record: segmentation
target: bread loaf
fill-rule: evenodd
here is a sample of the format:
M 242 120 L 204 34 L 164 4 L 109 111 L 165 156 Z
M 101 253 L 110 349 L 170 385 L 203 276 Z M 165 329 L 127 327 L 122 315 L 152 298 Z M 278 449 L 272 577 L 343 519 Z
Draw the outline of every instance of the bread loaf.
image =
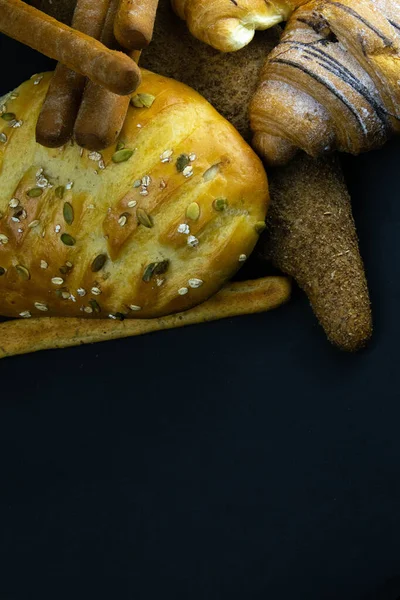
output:
M 143 81 L 132 102 L 127 119 L 117 144 L 102 153 L 90 153 L 70 143 L 59 149 L 43 148 L 35 142 L 35 125 L 52 74 L 37 75 L 0 101 L 0 314 L 11 317 L 30 316 L 154 317 L 188 309 L 214 294 L 237 270 L 252 250 L 263 227 L 268 200 L 267 178 L 260 161 L 231 125 L 226 121 L 198 94 L 182 84 L 143 70 Z

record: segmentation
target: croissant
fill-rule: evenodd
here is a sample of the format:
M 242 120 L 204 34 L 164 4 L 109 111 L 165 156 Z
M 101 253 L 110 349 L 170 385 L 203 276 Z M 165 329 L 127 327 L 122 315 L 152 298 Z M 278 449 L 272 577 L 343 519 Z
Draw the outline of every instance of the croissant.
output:
M 254 132 L 253 146 L 270 164 L 284 164 L 301 148 L 313 157 L 335 150 L 356 154 L 381 147 L 391 135 L 400 132 L 400 0 L 314 0 L 295 10 L 284 32 L 279 45 L 270 53 L 261 73 L 260 83 L 250 107 L 251 126 Z
M 73 143 L 57 149 L 44 148 L 35 142 L 35 126 L 52 74 L 36 75 L 0 101 L 0 315 L 14 317 L 54 316 L 122 319 L 126 317 L 149 318 L 181 311 L 201 303 L 221 288 L 241 266 L 253 249 L 264 224 L 269 195 L 266 175 L 260 160 L 232 126 L 224 119 L 197 93 L 185 85 L 143 70 L 141 86 L 134 97 L 118 142 L 102 153 L 88 152 Z
M 186 22 L 191 33 L 196 37 L 217 49 L 226 52 L 239 50 L 248 44 L 253 38 L 256 30 L 265 30 L 287 19 L 294 9 L 303 4 L 308 0 L 276 0 L 272 1 L 258 0 L 171 0 L 175 12 Z

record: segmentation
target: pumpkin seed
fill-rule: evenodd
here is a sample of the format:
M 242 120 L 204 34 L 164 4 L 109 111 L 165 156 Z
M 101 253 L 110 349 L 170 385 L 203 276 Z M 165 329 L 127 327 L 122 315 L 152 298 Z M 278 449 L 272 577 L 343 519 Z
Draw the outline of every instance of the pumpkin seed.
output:
M 153 274 L 159 275 L 163 274 L 168 270 L 170 263 L 170 262 L 167 258 L 166 260 L 158 262 L 155 267 L 153 271 Z
M 197 202 L 193 202 L 187 207 L 186 212 L 186 217 L 194 221 L 198 221 L 200 214 L 200 207 L 198 203 Z
M 35 302 L 34 305 L 37 309 L 43 312 L 47 312 L 49 310 L 47 305 L 43 303 L 39 302 Z
M 64 275 L 67 275 L 71 270 L 72 268 L 73 267 L 66 264 L 59 268 L 60 273 Z
M 104 266 L 108 259 L 108 256 L 105 254 L 99 254 L 93 261 L 91 267 L 91 271 L 93 272 L 97 272 L 101 270 Z
M 65 202 L 64 205 L 63 209 L 63 213 L 64 219 L 68 225 L 72 225 L 72 224 L 74 220 L 74 210 L 72 206 L 69 202 Z
M 27 195 L 30 197 L 35 198 L 41 196 L 43 192 L 43 189 L 38 187 L 34 188 L 33 188 L 27 191 Z
M 176 167 L 178 172 L 183 172 L 185 168 L 189 165 L 190 161 L 189 156 L 186 154 L 182 154 L 177 158 L 176 163 Z
M 6 122 L 12 121 L 16 119 L 16 117 L 15 113 L 9 112 L 7 112 L 3 114 L 2 113 L 1 118 L 6 121 L 8 121 Z
M 151 216 L 147 214 L 145 210 L 138 207 L 137 212 L 137 218 L 139 222 L 139 223 L 148 228 L 152 228 L 154 224 Z
M 58 186 L 55 190 L 55 194 L 57 198 L 62 199 L 63 199 L 65 190 L 64 186 Z
M 61 236 L 61 240 L 65 245 L 70 246 L 74 246 L 76 242 L 75 238 L 73 238 L 70 234 L 64 233 Z
M 117 320 L 121 321 L 125 320 L 125 315 L 123 313 L 117 312 L 114 316 Z
M 30 279 L 30 274 L 29 270 L 25 267 L 21 265 L 16 265 L 16 267 L 15 267 L 18 274 L 21 278 L 22 279 L 26 281 Z
M 116 151 L 113 155 L 111 160 L 115 163 L 121 163 L 126 161 L 130 159 L 134 153 L 134 150 L 127 149 L 123 149 L 118 151 Z
M 2 267 L 0 267 L 0 276 L 2 276 L 6 273 L 6 269 Z
M 100 313 L 101 311 L 101 310 L 100 306 L 96 300 L 93 299 L 89 301 L 89 304 L 92 309 L 95 313 Z
M 260 235 L 266 228 L 266 225 L 264 221 L 260 221 L 256 223 L 254 227 L 256 232 L 256 233 Z
M 155 100 L 155 96 L 147 93 L 139 93 L 134 96 L 131 100 L 132 105 L 137 108 L 150 108 L 153 104 Z
M 226 198 L 218 198 L 214 200 L 213 205 L 214 210 L 220 212 L 224 211 L 227 207 L 228 206 L 228 202 Z

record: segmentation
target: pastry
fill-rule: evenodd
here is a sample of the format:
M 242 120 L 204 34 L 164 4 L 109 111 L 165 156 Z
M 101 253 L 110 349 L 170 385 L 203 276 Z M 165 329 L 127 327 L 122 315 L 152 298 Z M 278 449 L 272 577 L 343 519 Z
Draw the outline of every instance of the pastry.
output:
M 299 6 L 303 4 L 308 0 L 274 0 L 270 1 L 260 0 L 207 0 L 171 0 L 176 13 L 186 22 L 191 33 L 197 38 L 219 50 L 226 52 L 239 50 L 251 42 L 256 30 L 265 30 L 287 19 L 292 12 Z
M 282 164 L 292 157 L 299 147 L 314 157 L 335 150 L 356 154 L 380 147 L 392 134 L 400 132 L 400 2 L 396 0 L 314 0 L 299 8 L 292 16 L 277 47 L 271 52 L 261 73 L 260 84 L 252 103 L 250 113 L 254 137 L 254 146 L 270 165 Z
M 0 314 L 13 317 L 47 316 L 84 317 L 154 317 L 185 310 L 204 301 L 230 279 L 251 253 L 264 224 L 268 200 L 267 179 L 261 161 L 233 128 L 197 93 L 180 83 L 143 71 L 141 85 L 134 97 L 118 142 L 101 154 L 84 151 L 74 143 L 54 150 L 36 144 L 34 134 L 36 120 L 47 91 L 51 74 L 35 76 L 0 102 L 1 211 L 0 230 Z
M 359 252 L 357 236 L 351 210 L 351 202 L 338 161 L 331 157 L 315 160 L 302 153 L 287 166 L 271 171 L 270 178 L 271 202 L 267 220 L 267 229 L 260 239 L 258 252 L 282 271 L 292 276 L 306 293 L 315 313 L 331 342 L 342 350 L 355 351 L 365 346 L 372 334 L 372 322 L 370 302 L 363 264 Z

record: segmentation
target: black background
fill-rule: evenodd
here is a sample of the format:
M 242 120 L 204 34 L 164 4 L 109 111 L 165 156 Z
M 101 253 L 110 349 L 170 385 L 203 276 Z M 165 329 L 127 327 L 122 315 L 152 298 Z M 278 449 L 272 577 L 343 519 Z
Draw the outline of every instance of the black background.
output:
M 399 372 L 400 142 L 394 141 L 378 152 L 344 160 L 373 301 L 375 332 L 371 347 L 358 355 L 343 355 L 328 344 L 302 293 L 295 290 L 292 303 L 274 312 L 109 343 L 7 359 L 0 363 L 0 599 L 40 598 L 46 583 L 53 582 L 53 598 L 67 596 L 67 583 L 72 581 L 74 597 L 157 598 L 224 600 L 270 598 L 320 600 L 394 600 L 400 593 L 400 561 L 400 439 Z M 2 74 L 0 94 L 5 93 L 33 74 L 52 66 L 52 62 L 3 36 L 0 40 Z

